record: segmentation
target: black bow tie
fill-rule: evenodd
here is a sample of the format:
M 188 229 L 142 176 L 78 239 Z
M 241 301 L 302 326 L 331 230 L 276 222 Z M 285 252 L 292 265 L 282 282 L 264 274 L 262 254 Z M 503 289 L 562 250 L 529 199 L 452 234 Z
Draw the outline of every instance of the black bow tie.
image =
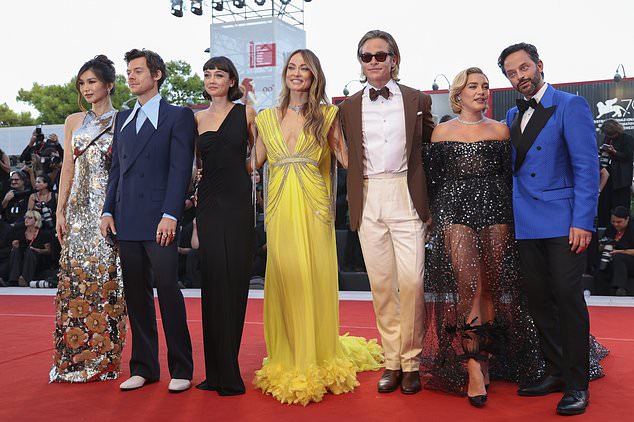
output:
M 520 112 L 522 113 L 526 112 L 529 108 L 537 109 L 538 105 L 537 100 L 536 102 L 535 98 L 531 98 L 530 100 L 518 99 L 516 99 L 516 104 Z
M 374 101 L 380 96 L 385 97 L 383 98 L 388 99 L 389 95 L 389 90 L 387 86 L 385 86 L 379 90 L 373 89 L 375 88 L 370 88 L 369 95 L 370 101 Z

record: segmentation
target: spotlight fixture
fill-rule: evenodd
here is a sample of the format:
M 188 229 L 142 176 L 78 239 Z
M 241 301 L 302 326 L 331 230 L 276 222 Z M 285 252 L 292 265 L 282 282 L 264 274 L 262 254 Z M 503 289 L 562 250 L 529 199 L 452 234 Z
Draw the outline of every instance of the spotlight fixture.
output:
M 283 5 L 287 5 L 289 4 L 291 0 L 281 0 L 281 2 Z
M 255 0 L 255 2 L 258 6 L 262 6 L 264 5 L 266 0 Z
M 350 93 L 350 91 L 348 89 L 348 85 L 353 82 L 359 82 L 359 80 L 357 79 L 352 79 L 354 80 L 350 80 L 344 87 L 343 91 L 343 95 L 347 97 Z
M 183 15 L 183 0 L 171 0 L 171 14 L 177 17 L 182 17 Z
M 191 3 L 191 9 L 190 9 L 192 13 L 199 16 L 203 14 L 202 1 L 203 0 L 192 0 Z
M 448 85 L 448 89 L 452 88 L 451 87 L 451 84 L 447 77 L 443 74 L 437 74 L 433 81 L 432 88 L 432 90 L 436 91 L 440 88 L 436 82 L 437 78 L 442 76 L 446 81 Z
M 616 72 L 613 78 L 615 82 L 619 82 L 624 78 L 626 77 L 624 66 L 621 64 L 620 63 L 617 67 Z M 622 76 L 619 72 L 619 68 L 622 69 L 623 74 Z
M 213 4 L 213 9 L 220 12 L 221 11 L 223 11 L 223 1 L 214 1 Z
M 304 2 L 311 2 L 311 0 L 304 0 Z
M 233 0 L 233 3 L 234 7 L 239 8 L 243 8 L 245 5 L 245 0 Z

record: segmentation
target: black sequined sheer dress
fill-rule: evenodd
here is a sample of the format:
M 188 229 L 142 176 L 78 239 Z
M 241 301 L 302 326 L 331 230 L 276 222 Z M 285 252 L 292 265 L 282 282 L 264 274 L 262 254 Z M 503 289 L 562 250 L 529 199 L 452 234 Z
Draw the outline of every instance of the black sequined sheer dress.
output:
M 523 385 L 536 381 L 543 375 L 544 363 L 536 330 L 526 307 L 525 298 L 520 289 L 519 259 L 514 237 L 512 204 L 511 159 L 510 141 L 483 140 L 476 142 L 445 141 L 426 144 L 423 153 L 427 177 L 433 225 L 426 252 L 425 275 L 425 309 L 427 330 L 424 341 L 422 356 L 422 367 L 431 377 L 425 388 L 445 391 L 465 395 L 467 381 L 466 362 L 470 357 L 479 360 L 484 369 L 488 363 L 490 378 L 507 380 Z M 608 352 L 594 341 L 591 353 L 591 378 L 602 376 L 599 360 Z

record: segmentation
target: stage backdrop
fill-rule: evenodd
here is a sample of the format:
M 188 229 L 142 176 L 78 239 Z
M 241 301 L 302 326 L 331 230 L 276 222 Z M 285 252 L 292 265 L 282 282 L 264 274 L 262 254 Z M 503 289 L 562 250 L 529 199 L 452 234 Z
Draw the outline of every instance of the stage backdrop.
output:
M 306 44 L 305 30 L 289 24 L 277 18 L 266 18 L 210 25 L 211 41 L 210 56 L 225 56 L 231 59 L 237 68 L 242 86 L 248 93 L 247 101 L 258 110 L 276 105 L 281 85 L 281 78 L 283 66 L 288 55 L 296 49 L 305 48 Z

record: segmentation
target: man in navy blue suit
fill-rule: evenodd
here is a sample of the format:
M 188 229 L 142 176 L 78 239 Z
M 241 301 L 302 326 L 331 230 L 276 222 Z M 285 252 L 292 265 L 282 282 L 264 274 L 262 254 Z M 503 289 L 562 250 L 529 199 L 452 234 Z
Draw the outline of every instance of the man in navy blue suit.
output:
M 513 202 L 516 237 L 518 241 L 524 290 L 528 300 L 528 305 L 540 335 L 541 345 L 546 364 L 544 378 L 535 384 L 518 390 L 520 396 L 538 396 L 560 391 L 565 392 L 557 407 L 557 414 L 568 415 L 583 413 L 588 405 L 589 357 L 589 319 L 581 282 L 586 260 L 585 251 L 590 242 L 596 213 L 599 188 L 599 167 L 593 118 L 587 102 L 581 97 L 557 90 L 543 81 L 543 64 L 535 47 L 531 44 L 521 43 L 507 47 L 500 55 L 497 63 L 513 86 L 525 99 L 517 99 L 517 106 L 508 111 L 506 120 L 510 129 L 513 148 Z
M 132 331 L 132 355 L 130 363 L 131 377 L 120 385 L 121 390 L 132 390 L 159 379 L 158 338 L 152 281 L 157 289 L 163 327 L 168 349 L 168 365 L 172 379 L 167 390 L 180 393 L 190 388 L 193 370 L 192 349 L 183 297 L 178 286 L 178 255 L 175 240 L 178 219 L 182 213 L 186 192 L 192 172 L 195 121 L 191 109 L 169 105 L 157 92 L 167 75 L 165 64 L 159 55 L 151 51 L 134 49 L 126 53 L 128 84 L 132 93 L 138 97 L 134 109 L 117 114 L 112 150 L 112 162 L 100 229 L 104 236 L 115 235 L 118 240 L 126 302 Z

